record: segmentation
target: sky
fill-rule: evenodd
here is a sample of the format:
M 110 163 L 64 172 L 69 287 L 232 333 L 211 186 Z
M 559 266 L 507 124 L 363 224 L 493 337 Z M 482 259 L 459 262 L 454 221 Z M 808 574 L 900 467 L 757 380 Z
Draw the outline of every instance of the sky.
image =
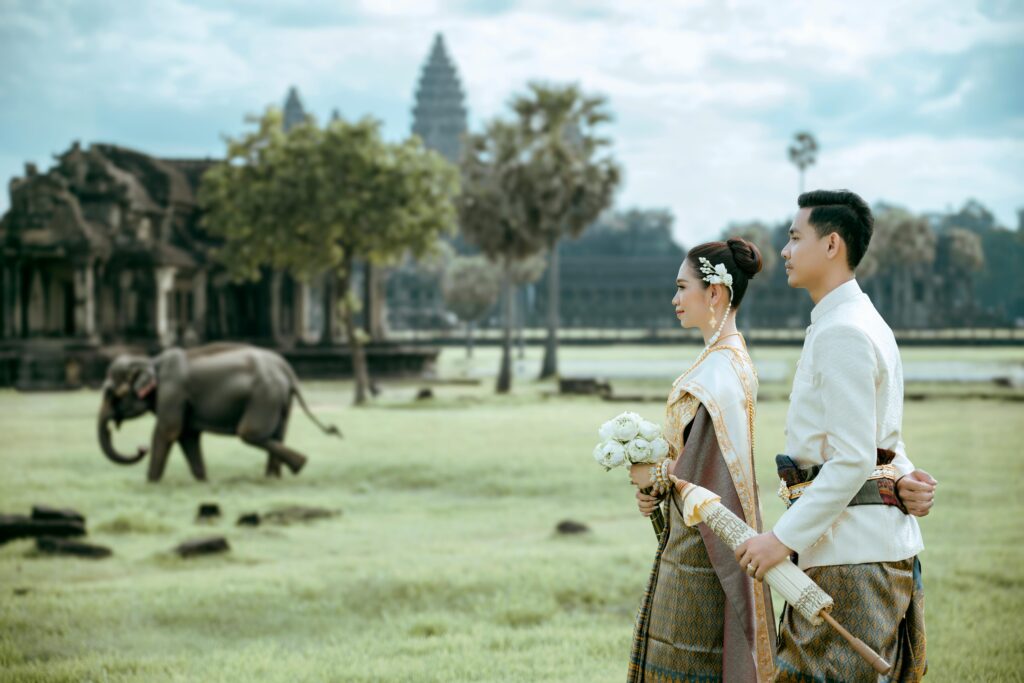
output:
M 467 94 L 471 129 L 508 112 L 508 100 L 533 80 L 578 83 L 586 93 L 606 95 L 616 120 L 606 128 L 626 176 L 615 200 L 618 207 L 668 208 L 676 215 L 675 236 L 684 246 L 715 237 L 730 223 L 757 220 L 775 223 L 793 216 L 799 180 L 785 153 L 795 131 L 810 130 L 821 145 L 818 162 L 807 170 L 806 188 L 850 188 L 866 198 L 922 211 L 954 210 L 973 197 L 991 209 L 1002 224 L 1015 229 L 1024 199 L 1024 6 L 1021 0 L 884 1 L 836 2 L 665 0 L 649 3 L 518 0 L 464 1 L 398 0 L 275 2 L 269 0 L 0 0 L 0 213 L 9 207 L 6 183 L 32 161 L 45 170 L 73 141 L 117 143 L 162 157 L 222 156 L 225 136 L 246 131 L 245 116 L 282 103 L 289 87 L 295 85 L 307 110 L 323 122 L 336 107 L 345 118 L 378 117 L 389 140 L 410 135 L 414 89 L 436 33 L 442 32 Z

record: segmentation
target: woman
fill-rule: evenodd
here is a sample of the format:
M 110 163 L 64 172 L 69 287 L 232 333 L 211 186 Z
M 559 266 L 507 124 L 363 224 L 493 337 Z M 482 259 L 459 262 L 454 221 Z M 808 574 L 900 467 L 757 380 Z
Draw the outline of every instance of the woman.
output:
M 749 281 L 762 268 L 759 250 L 747 240 L 732 238 L 725 242 L 708 242 L 690 250 L 679 270 L 673 304 L 682 328 L 699 328 L 707 344 L 692 366 L 675 381 L 667 403 L 665 433 L 675 459 L 660 468 L 634 464 L 630 480 L 643 490 L 650 486 L 670 489 L 659 496 L 637 494 L 641 512 L 648 517 L 658 504 L 664 504 L 667 526 L 661 537 L 649 583 L 637 618 L 628 681 L 724 681 L 731 683 L 769 680 L 773 672 L 774 632 L 771 600 L 767 586 L 750 578 L 738 565 L 731 550 L 703 525 L 691 528 L 682 523 L 679 496 L 672 487 L 664 485 L 669 473 L 720 494 L 723 504 L 757 530 L 762 529 L 753 459 L 754 404 L 759 381 L 735 321 Z

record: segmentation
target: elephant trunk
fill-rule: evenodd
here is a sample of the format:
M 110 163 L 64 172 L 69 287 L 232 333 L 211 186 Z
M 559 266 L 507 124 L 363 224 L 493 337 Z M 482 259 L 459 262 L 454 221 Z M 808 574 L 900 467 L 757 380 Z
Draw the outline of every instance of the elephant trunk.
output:
M 148 453 L 145 448 L 140 446 L 135 456 L 125 456 L 117 452 L 113 445 L 109 427 L 109 422 L 116 417 L 109 395 L 105 395 L 98 418 L 98 435 L 101 448 L 108 459 L 115 463 L 123 465 L 131 465 L 139 462 Z

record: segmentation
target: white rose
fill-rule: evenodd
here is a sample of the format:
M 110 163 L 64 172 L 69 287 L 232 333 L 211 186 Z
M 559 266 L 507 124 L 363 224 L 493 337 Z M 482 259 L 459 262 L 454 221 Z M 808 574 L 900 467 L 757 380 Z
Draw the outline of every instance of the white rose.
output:
M 593 455 L 597 462 L 608 470 L 620 466 L 625 463 L 626 455 L 625 450 L 621 444 L 614 440 L 609 440 L 599 444 L 595 447 Z
M 617 440 L 625 443 L 636 437 L 639 432 L 640 416 L 634 413 L 626 412 L 613 419 L 613 437 Z
M 727 269 L 723 262 L 715 265 L 714 269 L 717 274 L 723 278 L 727 277 L 729 274 Z
M 661 435 L 661 427 L 655 423 L 645 420 L 640 423 L 639 430 L 639 435 L 647 441 L 652 441 Z
M 625 450 L 628 457 L 631 463 L 653 463 L 651 445 L 649 441 L 638 436 L 627 444 Z
M 601 426 L 598 433 L 601 440 L 604 441 L 614 438 L 615 430 L 615 425 L 613 420 L 609 420 Z
M 669 446 L 666 440 L 659 436 L 650 442 L 651 451 L 655 461 L 660 461 L 669 455 Z

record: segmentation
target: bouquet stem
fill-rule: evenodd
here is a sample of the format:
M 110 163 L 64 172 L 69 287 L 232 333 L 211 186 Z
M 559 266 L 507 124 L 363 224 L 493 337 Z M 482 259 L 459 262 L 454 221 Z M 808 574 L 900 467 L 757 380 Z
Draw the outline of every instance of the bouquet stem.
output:
M 656 535 L 660 539 L 662 534 L 666 527 L 666 522 L 660 504 L 653 510 L 650 516 L 651 523 Z M 647 495 L 652 495 L 652 487 L 641 489 L 641 492 Z

